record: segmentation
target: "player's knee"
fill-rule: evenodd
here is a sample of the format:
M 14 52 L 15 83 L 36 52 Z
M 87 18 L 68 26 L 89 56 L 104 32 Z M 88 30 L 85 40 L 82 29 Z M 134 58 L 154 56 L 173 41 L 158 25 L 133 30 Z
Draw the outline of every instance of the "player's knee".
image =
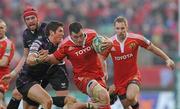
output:
M 22 96 L 17 90 L 18 89 L 14 89 L 12 93 L 12 96 L 18 100 L 19 100 L 23 97 Z
M 109 94 L 106 89 L 102 89 L 99 95 L 100 102 L 104 105 L 109 105 L 110 103 L 110 99 Z
M 127 93 L 126 96 L 127 100 L 131 103 L 135 102 L 136 100 L 136 94 L 134 93 Z
M 69 103 L 73 103 L 77 102 L 75 97 L 70 96 L 66 96 L 65 100 L 64 101 L 65 104 Z
M 110 100 L 108 91 L 98 83 L 97 82 L 96 80 L 91 80 L 93 81 L 90 81 L 87 88 L 89 95 L 93 97 L 94 100 L 102 104 L 103 105 L 105 105 L 110 104 Z
M 41 104 L 47 107 L 51 107 L 53 103 L 52 98 L 50 96 L 46 97 L 44 100 L 43 98 L 43 103 Z

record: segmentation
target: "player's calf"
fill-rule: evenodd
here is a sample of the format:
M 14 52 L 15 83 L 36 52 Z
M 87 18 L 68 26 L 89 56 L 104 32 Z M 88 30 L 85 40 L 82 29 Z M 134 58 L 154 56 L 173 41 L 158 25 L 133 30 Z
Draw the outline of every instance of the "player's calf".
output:
M 17 90 L 18 89 L 14 89 L 12 93 L 12 98 L 10 100 L 9 104 L 7 105 L 7 109 L 18 109 L 22 96 Z

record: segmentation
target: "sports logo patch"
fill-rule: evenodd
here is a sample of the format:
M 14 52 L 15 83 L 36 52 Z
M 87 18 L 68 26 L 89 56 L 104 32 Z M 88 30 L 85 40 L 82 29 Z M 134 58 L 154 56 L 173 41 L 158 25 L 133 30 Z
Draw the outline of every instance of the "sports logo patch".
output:
M 130 49 L 134 49 L 136 47 L 136 43 L 132 42 L 134 43 L 130 43 L 129 46 Z

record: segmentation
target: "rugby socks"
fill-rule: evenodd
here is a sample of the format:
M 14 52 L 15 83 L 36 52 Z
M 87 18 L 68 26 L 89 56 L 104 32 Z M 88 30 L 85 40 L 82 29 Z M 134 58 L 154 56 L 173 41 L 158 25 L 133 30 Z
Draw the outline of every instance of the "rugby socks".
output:
M 113 93 L 111 93 L 110 96 L 110 105 L 112 105 L 116 102 L 118 98 L 117 94 Z
M 59 107 L 63 107 L 64 105 L 65 96 L 55 96 L 57 97 L 52 97 L 53 103 L 55 105 Z
M 19 105 L 21 100 L 17 100 L 16 98 L 12 97 L 8 105 L 7 104 L 7 109 L 18 109 Z
M 130 106 L 134 109 L 139 109 L 139 103 L 138 102 L 135 104 Z

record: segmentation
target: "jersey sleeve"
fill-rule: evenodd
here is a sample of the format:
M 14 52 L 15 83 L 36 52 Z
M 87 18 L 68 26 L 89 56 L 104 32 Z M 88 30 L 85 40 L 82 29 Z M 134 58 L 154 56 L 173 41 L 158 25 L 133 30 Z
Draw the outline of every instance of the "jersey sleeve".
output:
M 15 46 L 13 42 L 11 42 L 11 51 L 10 49 L 11 52 L 9 58 L 9 63 L 11 61 L 14 55 L 15 51 Z
M 65 51 L 65 46 L 60 46 L 53 54 L 57 60 L 62 60 L 65 56 L 66 58 L 66 51 L 65 53 L 66 49 Z
M 7 40 L 3 43 L 2 47 L 3 46 L 1 50 L 0 48 L 0 59 L 4 57 L 3 56 L 9 57 L 8 58 L 9 63 L 14 55 L 15 47 L 13 43 L 11 42 L 13 41 Z
M 38 54 L 39 50 L 41 49 L 42 43 L 40 40 L 35 40 L 32 44 L 29 51 L 29 54 Z
M 11 54 L 11 53 L 14 49 L 13 43 L 10 41 L 6 41 L 7 44 L 6 45 L 5 49 L 4 56 L 8 56 L 8 58 Z
M 144 37 L 145 36 L 139 35 L 136 34 L 136 39 L 138 40 L 136 40 L 141 47 L 146 48 L 150 46 L 151 45 L 151 41 Z

